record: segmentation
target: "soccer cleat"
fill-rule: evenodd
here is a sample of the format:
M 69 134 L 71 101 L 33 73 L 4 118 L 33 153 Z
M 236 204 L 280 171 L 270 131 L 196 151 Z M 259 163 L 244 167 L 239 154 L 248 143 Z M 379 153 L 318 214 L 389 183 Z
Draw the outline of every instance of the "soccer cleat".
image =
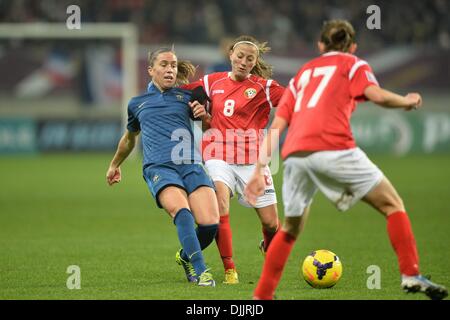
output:
M 421 275 L 415 276 L 402 276 L 401 288 L 407 293 L 411 292 L 412 293 L 421 292 L 426 294 L 430 299 L 435 300 L 441 300 L 447 297 L 448 293 L 447 289 L 443 286 L 431 282 L 428 278 Z
M 226 270 L 225 271 L 225 280 L 222 282 L 225 284 L 238 284 L 239 282 L 238 275 L 236 269 L 228 269 Z
M 185 261 L 185 260 L 181 258 L 181 253 L 182 249 L 180 249 L 176 254 L 176 262 L 183 267 L 184 271 L 185 271 L 186 277 L 188 282 L 194 282 L 194 283 L 198 281 L 198 278 L 195 271 L 193 266 L 191 262 Z
M 258 246 L 259 249 L 264 257 L 265 257 L 266 253 L 265 249 L 264 248 L 264 240 L 261 240 Z
M 209 268 L 202 273 L 201 274 L 198 279 L 197 285 L 200 286 L 207 287 L 205 286 L 215 287 L 215 282 L 212 275 L 209 271 Z

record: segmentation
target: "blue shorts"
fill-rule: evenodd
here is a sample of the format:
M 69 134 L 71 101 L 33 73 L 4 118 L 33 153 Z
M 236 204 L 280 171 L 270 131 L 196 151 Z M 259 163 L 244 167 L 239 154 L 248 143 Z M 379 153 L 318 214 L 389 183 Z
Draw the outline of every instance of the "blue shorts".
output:
M 163 164 L 158 164 L 150 165 L 144 168 L 143 175 L 152 195 L 153 195 L 159 208 L 162 208 L 158 198 L 160 192 L 167 187 L 172 186 L 176 186 L 186 191 L 188 195 L 195 191 L 198 187 L 205 186 L 210 187 L 214 189 L 214 183 L 206 171 L 203 165 L 198 163 L 190 164 L 184 164 L 176 165 L 172 163 L 165 163 Z

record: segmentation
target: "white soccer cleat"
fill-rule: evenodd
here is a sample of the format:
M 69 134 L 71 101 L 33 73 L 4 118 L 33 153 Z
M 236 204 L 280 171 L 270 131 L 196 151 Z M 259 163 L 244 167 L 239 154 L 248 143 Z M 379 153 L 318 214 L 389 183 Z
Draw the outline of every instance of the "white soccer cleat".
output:
M 430 281 L 428 278 L 421 275 L 415 276 L 402 276 L 401 286 L 404 291 L 408 293 L 410 292 L 413 293 L 421 292 L 426 294 L 430 299 L 435 300 L 441 300 L 447 297 L 448 293 L 447 289 L 443 286 L 437 284 Z

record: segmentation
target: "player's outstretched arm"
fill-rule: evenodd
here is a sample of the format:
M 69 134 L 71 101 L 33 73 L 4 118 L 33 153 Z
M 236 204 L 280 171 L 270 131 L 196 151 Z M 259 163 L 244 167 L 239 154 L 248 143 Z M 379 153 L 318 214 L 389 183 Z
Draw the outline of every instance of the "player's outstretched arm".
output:
M 369 100 L 383 107 L 390 108 L 402 108 L 408 111 L 414 109 L 418 109 L 422 104 L 422 99 L 419 93 L 408 93 L 405 97 L 397 94 L 374 85 L 370 85 L 365 89 L 364 94 Z
M 254 206 L 258 197 L 264 193 L 265 187 L 264 169 L 269 163 L 274 152 L 278 150 L 278 145 L 280 134 L 285 130 L 288 125 L 287 121 L 281 117 L 275 116 L 271 126 L 269 129 L 268 133 L 260 147 L 259 157 L 253 174 L 245 188 L 244 193 L 247 200 L 250 204 Z
M 107 171 L 106 176 L 107 182 L 110 186 L 121 181 L 121 173 L 120 166 L 125 159 L 126 159 L 133 149 L 136 143 L 137 135 L 138 137 L 139 132 L 131 132 L 127 130 L 121 138 L 118 145 L 116 152 L 113 158 Z

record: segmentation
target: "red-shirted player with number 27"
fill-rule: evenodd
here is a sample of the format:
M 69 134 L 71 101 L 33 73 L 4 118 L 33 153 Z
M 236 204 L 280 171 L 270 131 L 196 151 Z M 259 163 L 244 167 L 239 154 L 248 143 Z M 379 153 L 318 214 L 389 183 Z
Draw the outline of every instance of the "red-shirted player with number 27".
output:
M 244 188 L 253 171 L 258 155 L 258 147 L 264 136 L 264 129 L 268 124 L 271 108 L 276 107 L 284 91 L 283 87 L 270 78 L 272 74 L 272 67 L 263 60 L 262 55 L 269 50 L 265 43 L 260 43 L 251 36 L 240 36 L 231 43 L 229 53 L 231 64 L 231 72 L 213 73 L 205 76 L 198 81 L 188 85 L 193 88 L 202 85 L 211 101 L 208 109 L 210 117 L 203 121 L 203 127 L 206 131 L 203 136 L 203 157 L 205 165 L 215 184 L 219 207 L 220 222 L 216 240 L 225 270 L 225 284 L 235 284 L 239 282 L 235 265 L 232 256 L 232 235 L 229 220 L 229 207 L 230 197 L 236 194 L 240 203 L 246 206 L 250 207 L 243 197 Z M 277 201 L 271 174 L 269 167 L 264 166 L 264 194 L 258 197 L 253 205 L 262 223 L 264 239 L 260 242 L 260 249 L 265 253 L 279 225 L 276 205 Z
M 383 174 L 356 145 L 351 132 L 350 119 L 358 101 L 367 99 L 385 108 L 402 108 L 406 110 L 416 109 L 422 105 L 420 94 L 412 93 L 402 96 L 380 88 L 368 63 L 353 55 L 356 49 L 354 28 L 345 20 L 332 20 L 324 24 L 318 46 L 322 55 L 306 63 L 291 81 L 280 102 L 277 113 L 266 138 L 262 144 L 258 162 L 254 174 L 244 191 L 250 204 L 263 192 L 264 180 L 261 174 L 261 168 L 266 166 L 274 149 L 278 148 L 271 142 L 274 135 L 271 128 L 281 132 L 289 126 L 286 138 L 282 150 L 282 156 L 284 160 L 283 196 L 285 220 L 281 229 L 275 236 L 267 253 L 262 273 L 254 294 L 254 299 L 272 299 L 287 260 L 297 236 L 303 228 L 313 197 L 319 188 L 341 211 L 346 210 L 361 199 L 379 211 L 387 219 L 387 232 L 398 259 L 399 267 L 402 278 L 401 287 L 408 292 L 422 292 L 432 299 L 444 299 L 447 295 L 447 289 L 430 281 L 419 273 L 419 260 L 412 228 L 402 200 L 390 182 Z

